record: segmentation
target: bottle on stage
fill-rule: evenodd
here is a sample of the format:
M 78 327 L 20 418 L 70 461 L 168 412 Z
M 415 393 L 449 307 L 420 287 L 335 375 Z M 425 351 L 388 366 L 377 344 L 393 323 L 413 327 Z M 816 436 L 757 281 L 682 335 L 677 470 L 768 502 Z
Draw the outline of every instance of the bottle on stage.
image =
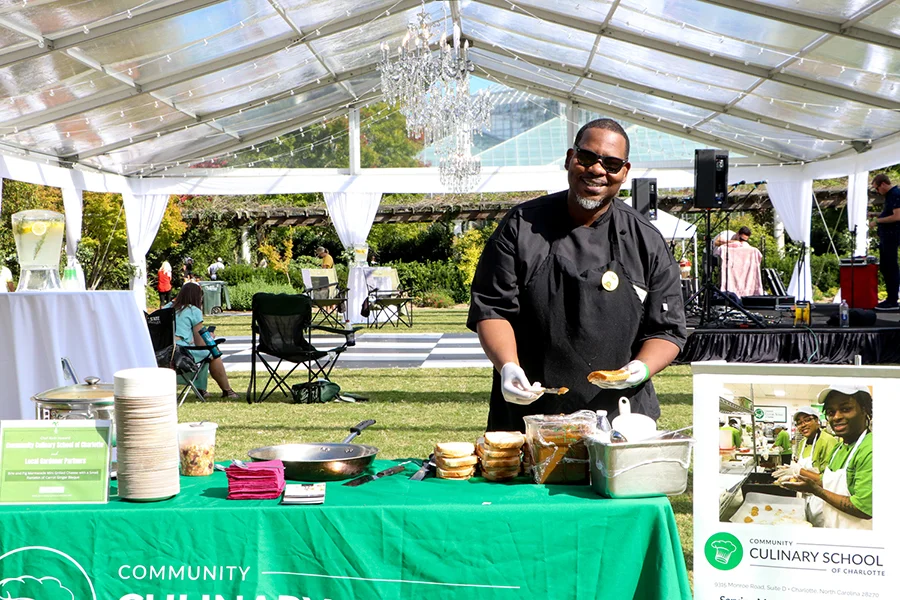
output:
M 840 306 L 840 327 L 844 328 L 849 327 L 849 306 L 846 300 L 842 300 Z

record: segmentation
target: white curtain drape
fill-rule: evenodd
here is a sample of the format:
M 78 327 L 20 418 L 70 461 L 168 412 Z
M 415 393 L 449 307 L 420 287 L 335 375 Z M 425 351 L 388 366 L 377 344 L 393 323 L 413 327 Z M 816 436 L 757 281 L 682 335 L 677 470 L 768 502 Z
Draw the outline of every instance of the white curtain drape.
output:
M 381 198 L 381 193 L 375 192 L 362 193 L 326 192 L 324 195 L 330 218 L 345 249 L 349 249 L 355 244 L 364 244 L 373 223 Z
M 136 302 L 140 310 L 146 310 L 146 294 L 147 274 L 146 255 L 155 238 L 168 204 L 169 196 L 165 194 L 134 195 L 126 191 L 123 195 L 129 256 L 129 261 L 136 270 L 130 286 Z
M 76 255 L 76 251 L 82 236 L 83 214 L 83 191 L 75 188 L 62 188 L 62 194 L 65 216 L 66 253 L 68 266 Z M 76 262 L 76 272 L 81 289 L 85 288 L 84 274 L 80 264 Z
M 0 177 L 0 214 L 2 214 L 2 199 L 3 183 L 3 179 L 4 178 Z
M 324 196 L 329 214 L 344 248 L 349 250 L 355 244 L 365 244 L 372 226 L 382 195 L 378 192 L 366 193 L 324 192 Z M 361 306 L 367 295 L 364 271 L 363 267 L 351 267 L 348 279 L 348 306 L 347 314 L 352 323 L 361 323 L 366 321 L 360 314 Z
M 812 301 L 812 283 L 809 254 L 812 208 L 812 179 L 802 180 L 769 181 L 766 185 L 771 202 L 782 219 L 787 232 L 794 242 L 805 244 L 806 250 L 805 260 L 799 260 L 794 268 L 788 289 L 788 293 L 795 296 L 798 301 Z
M 854 256 L 866 256 L 868 252 L 868 223 L 867 219 L 868 197 L 868 170 L 849 174 L 847 198 L 847 209 L 848 225 L 851 232 L 856 228 L 856 234 Z

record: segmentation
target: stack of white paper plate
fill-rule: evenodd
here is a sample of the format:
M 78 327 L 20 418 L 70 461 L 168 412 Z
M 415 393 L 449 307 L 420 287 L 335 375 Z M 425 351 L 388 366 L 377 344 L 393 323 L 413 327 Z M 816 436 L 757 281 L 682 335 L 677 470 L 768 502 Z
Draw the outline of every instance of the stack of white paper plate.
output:
M 115 414 L 117 433 L 118 467 L 118 493 L 121 498 L 137 501 L 150 501 L 170 498 L 180 492 L 179 475 L 179 453 L 177 435 L 176 375 L 172 369 L 141 368 L 118 371 L 114 376 Z

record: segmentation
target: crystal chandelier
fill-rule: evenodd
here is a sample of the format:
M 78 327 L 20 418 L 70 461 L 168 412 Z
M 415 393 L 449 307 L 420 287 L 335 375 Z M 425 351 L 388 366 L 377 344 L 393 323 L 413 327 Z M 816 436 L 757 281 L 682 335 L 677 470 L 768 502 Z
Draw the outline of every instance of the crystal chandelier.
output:
M 422 140 L 427 145 L 433 145 L 438 158 L 441 182 L 455 192 L 471 190 L 480 180 L 480 159 L 471 155 L 474 136 L 490 126 L 492 104 L 489 94 L 483 91 L 473 97 L 469 92 L 469 76 L 475 67 L 468 57 L 468 41 L 461 43 L 461 33 L 458 26 L 454 25 L 452 47 L 448 42 L 446 34 L 441 37 L 437 56 L 431 50 L 432 21 L 424 6 L 415 23 L 408 23 L 408 30 L 392 62 L 390 47 L 383 42 L 380 65 L 382 89 L 386 102 L 400 104 L 400 111 L 406 117 L 408 134 Z

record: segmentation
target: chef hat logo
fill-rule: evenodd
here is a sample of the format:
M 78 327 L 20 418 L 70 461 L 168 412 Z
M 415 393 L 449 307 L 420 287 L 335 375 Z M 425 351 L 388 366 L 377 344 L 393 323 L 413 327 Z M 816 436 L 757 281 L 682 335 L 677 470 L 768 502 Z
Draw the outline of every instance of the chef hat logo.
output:
M 737 549 L 735 545 L 729 541 L 725 540 L 719 540 L 712 542 L 711 546 L 715 549 L 715 561 L 723 564 L 727 564 L 731 556 Z
M 705 545 L 704 552 L 706 558 L 709 564 L 716 569 L 724 571 L 736 568 L 741 562 L 743 558 L 744 552 L 742 544 L 738 538 L 732 534 L 727 532 L 718 532 L 709 537 Z
M 74 593 L 66 587 L 57 579 L 53 577 L 35 577 L 28 575 L 17 576 L 0 580 L 0 600 L 75 600 Z

